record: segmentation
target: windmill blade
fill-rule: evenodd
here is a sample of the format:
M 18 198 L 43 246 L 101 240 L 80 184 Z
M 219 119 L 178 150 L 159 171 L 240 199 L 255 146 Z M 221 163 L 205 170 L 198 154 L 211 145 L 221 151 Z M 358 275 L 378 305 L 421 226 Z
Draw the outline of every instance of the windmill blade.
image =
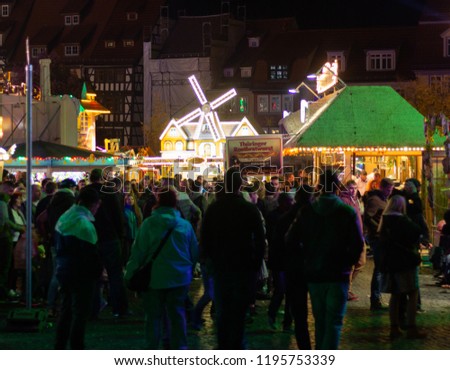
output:
M 189 113 L 178 120 L 176 121 L 179 126 L 183 125 L 183 124 L 191 121 L 203 114 L 201 108 L 196 108 L 195 110 Z
M 198 99 L 202 105 L 206 103 L 208 101 L 207 100 L 194 74 L 188 78 L 188 79 Z
M 227 101 L 231 99 L 235 96 L 237 95 L 237 93 L 235 89 L 232 89 L 230 90 L 215 100 L 210 103 L 210 105 L 213 110 L 215 109 Z
M 210 113 L 206 114 L 205 117 L 206 121 L 207 121 L 210 127 L 210 129 L 214 139 L 214 141 L 216 141 L 220 140 L 220 138 L 218 130 L 216 124 L 214 120 L 214 117 L 211 111 Z
M 217 128 L 218 132 L 220 138 L 225 138 L 225 134 L 224 132 L 218 116 L 217 111 L 216 113 L 214 110 L 213 115 L 214 122 Z

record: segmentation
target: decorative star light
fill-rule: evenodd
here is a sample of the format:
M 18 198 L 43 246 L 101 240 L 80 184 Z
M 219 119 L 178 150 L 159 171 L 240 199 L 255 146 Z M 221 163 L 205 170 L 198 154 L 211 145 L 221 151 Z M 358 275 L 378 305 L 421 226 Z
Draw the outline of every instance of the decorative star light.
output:
M 191 75 L 188 79 L 201 105 L 201 106 L 197 108 L 183 117 L 176 121 L 178 128 L 188 124 L 192 125 L 194 120 L 200 116 L 199 122 L 195 123 L 197 125 L 196 136 L 197 138 L 199 136 L 203 122 L 206 121 L 209 125 L 214 141 L 225 139 L 225 135 L 220 122 L 218 115 L 215 110 L 217 108 L 237 95 L 236 90 L 232 89 L 210 102 L 206 98 L 195 76 Z

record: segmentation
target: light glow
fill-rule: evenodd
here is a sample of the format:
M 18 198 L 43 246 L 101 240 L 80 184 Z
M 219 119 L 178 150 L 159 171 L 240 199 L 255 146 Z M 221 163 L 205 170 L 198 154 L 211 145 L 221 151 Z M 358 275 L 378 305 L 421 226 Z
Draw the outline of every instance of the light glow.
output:
M 208 102 L 203 91 L 200 86 L 194 74 L 188 78 L 188 79 L 199 101 L 202 106 L 197 108 L 175 122 L 178 127 L 189 124 L 194 124 L 191 122 L 200 116 L 199 122 L 194 123 L 198 126 L 195 133 L 195 139 L 199 137 L 201 130 L 201 126 L 204 120 L 209 124 L 212 135 L 215 142 L 226 138 L 218 116 L 214 110 L 237 95 L 236 89 L 232 89 L 220 96 L 212 102 Z

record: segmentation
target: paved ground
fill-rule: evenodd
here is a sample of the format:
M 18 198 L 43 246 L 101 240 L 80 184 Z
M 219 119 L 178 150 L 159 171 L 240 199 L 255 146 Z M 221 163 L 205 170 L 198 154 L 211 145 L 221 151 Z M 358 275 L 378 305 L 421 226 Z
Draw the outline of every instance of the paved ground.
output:
M 355 282 L 354 289 L 361 299 L 349 303 L 342 336 L 341 349 L 354 349 L 358 350 L 375 349 L 385 350 L 390 349 L 450 349 L 450 290 L 435 286 L 431 268 L 422 266 L 420 277 L 423 312 L 418 317 L 418 323 L 429 334 L 425 340 L 415 340 L 399 339 L 394 341 L 388 340 L 389 321 L 387 312 L 374 313 L 369 310 L 370 277 L 372 270 L 372 262 L 370 258 L 366 267 Z M 134 313 L 129 319 L 113 319 L 108 308 L 102 311 L 101 320 L 89 322 L 86 342 L 88 349 L 142 349 L 143 327 L 143 317 L 139 300 L 131 295 L 130 300 Z M 257 314 L 247 328 L 249 349 L 296 349 L 295 339 L 291 333 L 269 330 L 266 315 L 268 301 L 257 301 Z M 44 331 L 31 333 L 17 332 L 6 332 L 5 327 L 7 313 L 21 306 L 0 303 L 0 349 L 53 349 L 54 323 L 49 321 Z M 216 345 L 213 326 L 207 310 L 204 316 L 206 323 L 200 332 L 189 330 L 189 349 L 213 349 Z M 194 302 L 201 293 L 201 280 L 194 280 L 191 292 Z M 310 328 L 313 337 L 313 321 L 310 317 Z M 387 295 L 384 302 L 388 301 Z

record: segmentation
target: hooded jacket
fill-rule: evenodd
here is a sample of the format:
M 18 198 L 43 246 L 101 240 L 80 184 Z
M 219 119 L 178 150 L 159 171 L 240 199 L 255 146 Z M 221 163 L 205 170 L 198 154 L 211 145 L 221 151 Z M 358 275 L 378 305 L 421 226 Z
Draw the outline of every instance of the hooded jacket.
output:
M 168 207 L 160 207 L 153 210 L 151 216 L 144 220 L 138 231 L 136 238 L 131 250 L 131 255 L 126 267 L 125 280 L 129 280 L 138 269 L 149 261 L 162 240 L 169 229 L 175 227 L 159 253 L 152 266 L 150 287 L 153 289 L 165 289 L 188 285 L 192 279 L 193 266 L 196 262 L 198 258 L 198 243 L 193 229 L 190 223 L 186 220 L 182 218 L 178 210 Z
M 359 218 L 353 208 L 345 204 L 334 194 L 324 193 L 315 202 L 302 208 L 293 223 L 286 236 L 287 243 L 303 250 L 303 268 L 307 282 L 348 282 L 352 267 L 358 260 L 364 245 Z
M 56 276 L 61 283 L 80 283 L 97 279 L 100 275 L 102 268 L 98 251 L 96 244 L 98 239 L 96 231 L 93 223 L 95 219 L 91 212 L 85 207 L 78 205 L 74 205 L 59 218 L 55 228 L 56 244 Z

